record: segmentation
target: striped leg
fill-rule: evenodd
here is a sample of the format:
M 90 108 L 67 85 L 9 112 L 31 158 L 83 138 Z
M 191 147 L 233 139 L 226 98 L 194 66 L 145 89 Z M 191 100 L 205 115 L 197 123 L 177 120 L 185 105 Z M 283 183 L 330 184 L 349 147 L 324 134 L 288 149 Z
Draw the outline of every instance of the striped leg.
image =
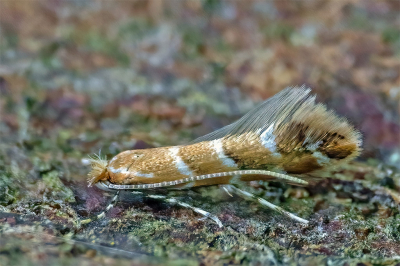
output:
M 149 195 L 143 194 L 143 196 L 145 196 L 149 198 L 158 199 L 162 200 L 169 203 L 176 204 L 183 207 L 188 208 L 194 211 L 195 212 L 200 214 L 207 218 L 208 218 L 214 221 L 220 228 L 223 227 L 222 222 L 214 215 L 208 212 L 196 207 L 194 207 L 188 204 L 178 200 L 172 197 L 168 197 L 161 195 Z M 134 194 L 138 194 L 137 192 Z
M 96 216 L 92 218 L 86 219 L 82 221 L 81 220 L 81 224 L 87 224 L 96 220 L 98 220 L 104 218 L 106 214 L 110 209 L 114 207 L 118 199 L 120 191 L 117 191 L 117 192 L 113 198 L 112 199 L 110 203 L 103 212 L 102 212 Z
M 262 198 L 256 196 L 248 192 L 242 190 L 232 185 L 224 185 L 224 189 L 225 189 L 230 192 L 234 193 L 246 199 L 251 200 L 256 200 L 261 204 L 286 216 L 289 218 L 305 224 L 306 224 L 310 223 L 308 221 L 297 216 L 285 210 L 280 207 L 273 204 Z

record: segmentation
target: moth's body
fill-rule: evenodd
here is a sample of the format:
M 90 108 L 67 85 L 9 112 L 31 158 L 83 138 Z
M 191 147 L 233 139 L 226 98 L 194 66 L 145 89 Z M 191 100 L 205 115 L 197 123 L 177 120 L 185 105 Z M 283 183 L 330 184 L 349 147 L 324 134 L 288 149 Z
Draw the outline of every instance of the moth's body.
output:
M 347 161 L 357 156 L 360 152 L 361 136 L 345 119 L 337 117 L 332 111 L 327 111 L 324 105 L 314 103 L 315 97 L 309 95 L 309 89 L 301 88 L 287 88 L 251 111 L 234 123 L 200 138 L 191 144 L 187 145 L 138 150 L 125 151 L 117 155 L 109 161 L 98 159 L 92 160 L 92 171 L 89 175 L 89 184 L 94 184 L 104 189 L 139 189 L 144 190 L 161 187 L 176 188 L 187 188 L 220 184 L 231 184 L 238 179 L 242 181 L 265 180 L 279 178 L 287 179 L 293 183 L 307 183 L 306 181 L 287 175 L 295 175 L 301 178 L 318 177 L 318 171 Z
M 152 184 L 167 182 L 171 186 L 171 182 L 202 175 L 240 170 L 265 170 L 303 177 L 315 176 L 318 170 L 349 160 L 358 155 L 360 148 L 360 135 L 343 119 L 338 117 L 328 110 L 321 104 L 314 104 L 314 97 L 309 96 L 309 90 L 303 89 L 287 89 L 271 98 L 236 122 L 224 128 L 203 137 L 196 143 L 189 145 L 125 151 L 117 155 L 107 163 L 103 161 L 91 174 L 91 183 L 106 181 L 115 185 L 129 185 Z M 172 186 L 188 188 L 203 185 L 226 184 L 231 183 L 231 176 L 218 177 L 179 183 Z M 266 175 L 248 176 L 244 175 L 240 179 L 248 181 L 274 178 Z
M 111 160 L 107 167 L 108 181 L 113 184 L 124 185 L 150 184 L 180 180 L 189 177 L 238 170 L 260 169 L 279 172 L 284 172 L 288 174 L 305 174 L 313 170 L 322 169 L 331 159 L 317 150 L 318 155 L 296 151 L 285 153 L 273 152 L 262 144 L 262 139 L 253 133 L 253 136 L 244 136 L 244 140 L 238 142 L 235 137 L 225 138 L 182 146 L 165 147 L 142 150 L 133 150 L 120 153 Z M 229 184 L 231 180 L 230 176 L 218 178 L 199 180 L 193 182 L 175 185 L 181 187 L 187 188 L 199 186 L 221 184 Z M 242 176 L 241 179 L 247 181 L 272 178 L 267 176 Z
M 184 179 L 188 177 L 239 170 L 252 169 L 274 169 L 281 164 L 282 158 L 272 154 L 269 150 L 261 146 L 257 149 L 253 149 L 254 146 L 250 146 L 245 142 L 235 145 L 236 150 L 233 152 L 233 141 L 228 138 L 209 141 L 205 141 L 191 145 L 156 148 L 152 149 L 127 151 L 121 153 L 114 157 L 109 163 L 107 167 L 108 181 L 113 184 L 129 185 L 134 184 L 149 184 L 173 181 Z M 185 188 L 208 185 L 223 184 L 229 184 L 231 179 L 228 175 L 227 177 L 199 180 L 187 183 L 177 184 L 176 188 L 180 187 Z M 132 163 L 131 157 L 139 157 Z M 255 135 L 253 139 L 258 139 Z M 231 156 L 227 156 L 228 152 Z

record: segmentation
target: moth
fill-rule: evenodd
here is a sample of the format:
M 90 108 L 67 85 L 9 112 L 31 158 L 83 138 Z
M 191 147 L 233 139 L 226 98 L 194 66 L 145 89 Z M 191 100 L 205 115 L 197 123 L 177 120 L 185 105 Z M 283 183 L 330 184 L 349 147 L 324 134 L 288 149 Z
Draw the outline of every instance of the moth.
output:
M 108 161 L 100 158 L 91 158 L 92 169 L 88 177 L 89 186 L 94 185 L 104 190 L 112 191 L 129 190 L 189 208 L 213 220 L 221 227 L 223 223 L 214 215 L 173 198 L 157 194 L 157 189 L 189 189 L 201 186 L 221 185 L 229 193 L 234 193 L 247 199 L 252 199 L 297 221 L 306 223 L 309 222 L 237 187 L 240 183 L 258 180 L 279 180 L 293 184 L 308 185 L 308 180 L 318 178 L 320 173 L 328 168 L 347 162 L 360 154 L 362 141 L 361 135 L 345 118 L 339 117 L 320 103 L 315 103 L 315 96 L 310 94 L 311 89 L 303 87 L 289 87 L 263 102 L 235 122 L 200 138 L 187 145 L 123 151 Z M 105 211 L 113 206 L 112 202 Z M 99 218 L 105 216 L 103 211 Z M 113 201 L 117 199 L 118 193 Z

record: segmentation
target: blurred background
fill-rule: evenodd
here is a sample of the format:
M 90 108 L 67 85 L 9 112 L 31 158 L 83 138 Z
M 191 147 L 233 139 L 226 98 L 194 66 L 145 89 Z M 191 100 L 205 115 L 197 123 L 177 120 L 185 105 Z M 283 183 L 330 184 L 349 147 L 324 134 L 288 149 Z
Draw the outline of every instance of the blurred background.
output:
M 0 133 L 7 140 L 48 142 L 55 138 L 83 155 L 101 149 L 106 153 L 114 153 L 131 145 L 122 143 L 134 139 L 172 145 L 184 143 L 193 138 L 216 129 L 232 121 L 253 107 L 255 103 L 270 97 L 287 86 L 307 84 L 318 96 L 318 100 L 326 103 L 340 114 L 348 117 L 364 134 L 364 157 L 382 156 L 392 163 L 400 162 L 399 150 L 400 136 L 399 118 L 400 86 L 400 7 L 397 1 L 161 1 L 51 1 L 1 1 L 1 62 L 0 69 L 1 115 Z M 107 147 L 116 140 L 114 151 Z M 44 143 L 35 143 L 35 148 L 39 145 L 50 146 Z
M 183 144 L 232 122 L 261 101 L 273 95 L 286 87 L 304 84 L 312 88 L 318 99 L 339 114 L 346 117 L 363 133 L 364 151 L 360 159 L 374 165 L 400 166 L 400 1 L 373 1 L 342 0 L 338 1 L 221 1 L 207 0 L 171 1 L 151 0 L 147 1 L 49 0 L 15 1 L 1 0 L 0 5 L 0 180 L 0 202 L 2 206 L 53 197 L 60 200 L 81 202 L 85 208 L 98 210 L 105 204 L 97 193 L 97 201 L 86 197 L 85 183 L 88 167 L 84 158 L 101 150 L 101 154 L 110 158 L 123 150 Z M 89 215 L 80 209 L 77 213 L 82 216 Z M 79 187 L 73 192 L 67 187 Z

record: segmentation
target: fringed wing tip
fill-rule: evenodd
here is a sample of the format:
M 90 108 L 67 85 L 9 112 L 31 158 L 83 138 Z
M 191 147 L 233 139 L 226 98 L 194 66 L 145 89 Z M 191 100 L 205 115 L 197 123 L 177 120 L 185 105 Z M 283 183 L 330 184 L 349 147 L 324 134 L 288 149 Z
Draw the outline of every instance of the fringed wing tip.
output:
M 102 159 L 98 156 L 96 156 L 97 158 L 90 157 L 89 160 L 90 161 L 92 170 L 89 172 L 88 177 L 88 185 L 89 187 L 96 183 L 100 180 L 104 178 L 106 172 L 106 168 L 108 163 L 107 160 Z
M 348 122 L 346 118 L 337 116 L 332 110 L 328 110 L 324 104 L 320 103 L 315 103 L 316 96 L 310 93 L 311 89 L 304 85 L 300 86 L 288 87 L 272 97 L 263 102 L 251 110 L 241 118 L 233 123 L 199 138 L 191 143 L 196 143 L 234 136 L 238 136 L 252 132 L 261 136 L 266 133 L 275 135 L 274 143 L 279 150 L 288 152 L 300 149 L 313 152 L 317 150 L 321 151 L 331 158 L 337 159 L 343 161 L 344 158 L 351 159 L 357 156 L 361 150 L 361 134 Z M 272 125 L 273 131 L 269 131 Z

